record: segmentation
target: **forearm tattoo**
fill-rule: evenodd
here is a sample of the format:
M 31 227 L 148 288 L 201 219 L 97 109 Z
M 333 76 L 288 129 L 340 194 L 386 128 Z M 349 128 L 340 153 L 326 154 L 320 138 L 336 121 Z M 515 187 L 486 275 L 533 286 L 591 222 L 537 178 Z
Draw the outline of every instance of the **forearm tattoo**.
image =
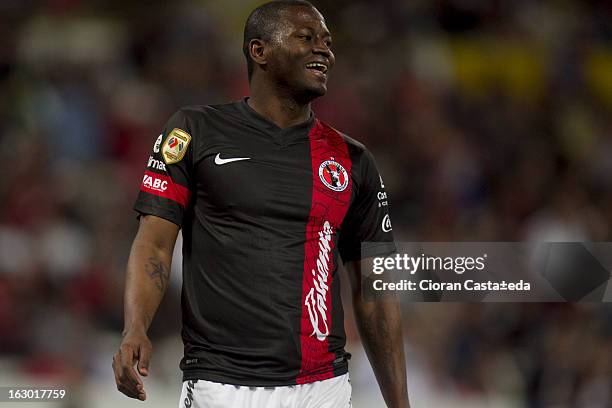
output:
M 160 261 L 156 259 L 151 257 L 145 265 L 145 270 L 148 275 L 154 282 L 162 294 L 165 290 L 169 281 L 170 274 L 170 270 Z

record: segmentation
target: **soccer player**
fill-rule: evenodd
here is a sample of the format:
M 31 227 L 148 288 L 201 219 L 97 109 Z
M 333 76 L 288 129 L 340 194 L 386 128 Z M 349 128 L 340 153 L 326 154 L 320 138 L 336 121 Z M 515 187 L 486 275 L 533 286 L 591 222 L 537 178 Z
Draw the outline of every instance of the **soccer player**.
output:
M 350 407 L 351 388 L 347 373 L 349 355 L 346 351 L 338 265 L 341 257 L 350 277 L 354 310 L 361 337 L 388 407 L 409 407 L 399 309 L 397 302 L 364 302 L 361 295 L 360 259 L 386 255 L 395 251 L 386 200 L 378 200 L 384 188 L 373 158 L 364 146 L 315 118 L 309 103 L 326 92 L 327 77 L 336 60 L 331 50 L 331 37 L 322 14 L 307 1 L 280 1 L 263 4 L 252 12 L 245 25 L 244 44 L 250 87 L 250 98 L 222 105 L 185 107 L 172 116 L 154 144 L 135 206 L 141 221 L 128 260 L 125 295 L 125 326 L 122 342 L 112 361 L 118 389 L 130 398 L 147 399 L 141 376 L 147 376 L 153 348 L 146 334 L 169 281 L 171 256 L 179 228 L 183 234 L 183 274 L 182 307 L 184 356 L 180 364 L 184 377 L 180 406 L 213 408 L 274 407 L 329 408 Z

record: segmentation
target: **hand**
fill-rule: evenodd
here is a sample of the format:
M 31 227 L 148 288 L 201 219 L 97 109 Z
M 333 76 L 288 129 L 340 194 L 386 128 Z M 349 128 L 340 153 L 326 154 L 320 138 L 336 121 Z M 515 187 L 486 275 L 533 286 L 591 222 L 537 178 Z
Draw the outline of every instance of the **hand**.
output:
M 118 390 L 130 398 L 136 398 L 142 401 L 146 400 L 146 395 L 142 380 L 139 375 L 147 376 L 149 363 L 152 352 L 152 345 L 145 332 L 127 332 L 124 336 L 118 352 L 114 356 L 112 365 Z M 138 362 L 138 373 L 134 368 L 135 363 Z

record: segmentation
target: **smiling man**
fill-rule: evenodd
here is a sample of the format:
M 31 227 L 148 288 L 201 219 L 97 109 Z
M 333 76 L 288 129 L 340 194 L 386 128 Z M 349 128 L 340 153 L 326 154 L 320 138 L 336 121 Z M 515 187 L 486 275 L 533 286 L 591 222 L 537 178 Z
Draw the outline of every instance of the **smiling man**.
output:
M 168 284 L 171 256 L 179 228 L 183 228 L 183 327 L 184 357 L 180 363 L 184 379 L 180 407 L 230 408 L 255 407 L 335 408 L 351 406 L 351 388 L 347 372 L 350 355 L 346 351 L 338 263 L 341 257 L 350 277 L 354 310 L 362 339 L 388 407 L 409 407 L 399 309 L 395 302 L 364 302 L 361 296 L 360 259 L 390 254 L 395 250 L 386 201 L 380 202 L 377 196 L 384 188 L 372 156 L 364 146 L 315 118 L 309 103 L 327 92 L 327 78 L 335 62 L 331 37 L 322 14 L 307 1 L 278 1 L 262 5 L 253 11 L 246 22 L 243 46 L 248 68 L 250 97 L 232 104 L 185 107 L 172 116 L 153 146 L 135 207 L 141 222 L 127 265 L 124 338 L 112 361 L 118 389 L 131 398 L 147 399 L 141 376 L 148 375 L 152 347 L 146 333 Z

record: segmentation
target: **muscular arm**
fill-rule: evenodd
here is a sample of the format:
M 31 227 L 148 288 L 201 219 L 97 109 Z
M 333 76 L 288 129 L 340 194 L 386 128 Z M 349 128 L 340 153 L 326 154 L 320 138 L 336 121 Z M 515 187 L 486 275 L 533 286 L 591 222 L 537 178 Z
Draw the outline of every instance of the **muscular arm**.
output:
M 134 240 L 128 262 L 126 274 L 126 284 L 124 300 L 125 304 L 125 320 L 124 333 L 136 330 L 146 332 L 159 305 L 169 282 L 172 254 L 179 228 L 177 225 L 159 217 L 149 215 L 141 217 L 139 230 Z
M 387 406 L 391 408 L 409 408 L 403 340 L 399 303 L 393 299 L 378 300 L 364 303 L 361 293 L 361 264 L 358 260 L 344 264 L 350 278 L 354 312 L 361 339 Z
M 169 282 L 172 254 L 179 227 L 171 222 L 155 216 L 149 215 L 141 217 L 139 229 L 132 246 L 128 262 L 126 274 L 126 285 L 124 299 L 124 316 L 125 320 L 122 343 L 118 351 L 113 358 L 113 367 L 118 390 L 130 397 L 145 400 L 146 396 L 142 381 L 134 369 L 134 364 L 138 361 L 138 372 L 144 376 L 148 375 L 148 367 L 152 349 L 151 344 L 146 334 L 164 294 Z

